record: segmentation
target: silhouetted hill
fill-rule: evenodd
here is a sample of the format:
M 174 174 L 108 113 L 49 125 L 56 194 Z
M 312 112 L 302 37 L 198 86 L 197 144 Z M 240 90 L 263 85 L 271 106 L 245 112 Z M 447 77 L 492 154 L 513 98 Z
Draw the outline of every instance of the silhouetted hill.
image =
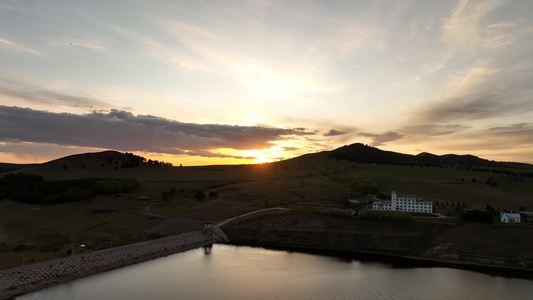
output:
M 314 170 L 316 166 L 327 165 L 333 160 L 343 160 L 361 163 L 443 167 L 455 166 L 465 169 L 491 172 L 496 168 L 523 168 L 531 170 L 533 165 L 529 164 L 510 162 L 497 162 L 484 159 L 471 155 L 461 155 L 449 154 L 441 156 L 425 152 L 415 155 L 405 154 L 391 151 L 387 151 L 359 143 L 347 145 L 331 151 L 324 151 L 316 153 L 311 153 L 290 159 L 274 163 L 283 166 L 291 163 L 303 168 L 307 167 Z M 24 165 L 4 163 L 0 163 L 0 173 L 18 171 L 31 174 L 48 175 L 59 172 L 70 173 L 74 177 L 106 177 L 110 176 L 106 171 L 134 167 L 140 164 L 153 165 L 166 165 L 166 163 L 149 160 L 131 153 L 123 153 L 115 151 L 102 151 L 104 152 L 89 153 L 72 155 L 41 164 Z M 77 171 L 75 172 L 64 172 L 66 171 Z
M 51 172 L 61 172 L 74 171 L 87 177 L 94 177 L 94 172 L 97 171 L 114 170 L 127 167 L 131 167 L 139 164 L 138 161 L 144 158 L 130 154 L 132 153 L 127 154 L 114 151 L 104 151 L 102 152 L 78 154 L 64 157 L 40 164 L 31 164 L 23 165 L 5 164 L 5 169 L 0 169 L 0 173 L 5 172 L 36 174 L 40 175 L 47 174 Z
M 370 146 L 359 143 L 354 143 L 356 144 L 349 145 L 330 151 L 330 157 L 363 163 L 386 164 L 403 165 L 419 164 L 420 159 L 413 155 L 399 153 L 390 151 L 386 151 Z
M 120 167 L 123 162 L 129 161 L 129 157 L 125 154 L 117 151 L 105 151 L 101 152 L 91 153 L 78 154 L 65 157 L 61 158 L 42 164 L 43 167 L 60 167 L 68 169 L 77 169 L 93 167 L 101 167 L 105 166 L 112 167 Z
M 363 163 L 406 165 L 436 166 L 461 165 L 479 167 L 500 167 L 505 168 L 532 167 L 528 164 L 511 162 L 497 162 L 484 159 L 471 155 L 461 155 L 449 154 L 440 156 L 425 152 L 416 155 L 404 154 L 390 151 L 386 151 L 370 146 L 359 143 L 349 145 L 330 151 L 329 156 L 337 159 L 341 159 Z
M 0 173 L 5 172 L 9 172 L 24 168 L 34 166 L 37 164 L 20 164 L 4 163 L 0 163 Z

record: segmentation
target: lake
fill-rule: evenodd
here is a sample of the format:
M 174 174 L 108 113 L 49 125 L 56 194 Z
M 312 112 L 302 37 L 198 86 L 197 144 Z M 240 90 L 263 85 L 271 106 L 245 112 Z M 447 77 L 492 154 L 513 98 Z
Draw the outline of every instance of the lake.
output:
M 465 270 L 446 268 L 398 268 L 385 263 L 361 261 L 350 259 L 249 247 L 215 244 L 208 254 L 201 248 L 118 269 L 27 294 L 16 298 L 17 300 L 44 299 L 60 300 L 65 299 L 247 299 L 531 299 L 533 294 L 533 281 L 524 279 L 506 278 Z

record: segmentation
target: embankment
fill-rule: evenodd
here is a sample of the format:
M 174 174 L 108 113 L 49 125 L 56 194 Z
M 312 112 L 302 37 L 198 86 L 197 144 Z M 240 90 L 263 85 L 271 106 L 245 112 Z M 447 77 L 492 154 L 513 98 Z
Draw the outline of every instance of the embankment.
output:
M 184 234 L 123 246 L 93 252 L 86 254 L 73 256 L 61 259 L 0 271 L 0 299 L 7 298 L 37 290 L 106 271 L 168 255 L 212 244 L 216 242 L 213 238 L 209 237 L 201 232 L 190 232 Z
M 520 228 L 500 227 L 496 225 L 455 225 L 447 223 L 391 222 L 346 219 L 317 215 L 284 214 L 275 216 L 267 216 L 246 222 L 241 222 L 236 226 L 225 226 L 224 231 L 233 244 L 255 246 L 330 255 L 351 257 L 360 260 L 380 261 L 404 267 L 430 267 L 434 266 L 460 268 L 474 270 L 492 274 L 512 277 L 533 278 L 533 255 L 529 250 L 531 246 L 528 241 L 533 229 L 526 227 Z

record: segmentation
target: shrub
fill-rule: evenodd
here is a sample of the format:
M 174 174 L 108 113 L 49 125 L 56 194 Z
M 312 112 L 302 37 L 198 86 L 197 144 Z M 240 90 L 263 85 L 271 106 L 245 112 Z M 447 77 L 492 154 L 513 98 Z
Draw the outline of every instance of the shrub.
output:
M 27 248 L 28 247 L 24 244 L 20 244 L 16 246 L 14 250 L 16 252 L 21 252 L 26 250 Z

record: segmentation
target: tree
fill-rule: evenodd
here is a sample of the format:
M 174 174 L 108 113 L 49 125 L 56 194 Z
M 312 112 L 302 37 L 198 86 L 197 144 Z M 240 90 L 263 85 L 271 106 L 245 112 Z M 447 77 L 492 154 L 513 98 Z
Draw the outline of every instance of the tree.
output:
M 492 223 L 493 221 L 493 217 L 489 211 L 485 211 L 483 212 L 479 210 L 467 210 L 463 218 L 464 221 L 475 222 L 488 223 Z
M 458 206 L 455 209 L 455 211 L 457 215 L 460 219 L 464 219 L 465 213 L 464 209 L 462 207 Z
M 205 193 L 199 190 L 196 190 L 195 193 L 195 199 L 200 200 L 202 200 L 206 198 L 206 197 Z
M 490 213 L 490 214 L 495 216 L 498 215 L 498 211 L 493 207 L 491 205 L 487 204 L 486 207 L 486 211 Z

